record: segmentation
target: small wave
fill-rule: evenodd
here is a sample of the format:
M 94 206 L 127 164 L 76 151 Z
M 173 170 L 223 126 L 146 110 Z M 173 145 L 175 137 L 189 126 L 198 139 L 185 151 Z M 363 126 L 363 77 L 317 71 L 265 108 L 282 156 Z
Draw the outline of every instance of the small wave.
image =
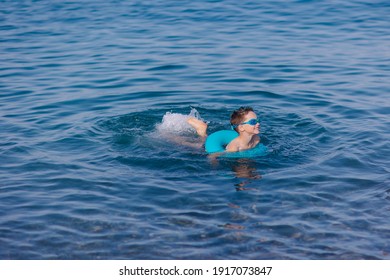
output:
M 160 66 L 154 67 L 147 69 L 147 71 L 162 71 L 175 70 L 179 70 L 187 68 L 187 66 L 183 65 L 164 65 Z

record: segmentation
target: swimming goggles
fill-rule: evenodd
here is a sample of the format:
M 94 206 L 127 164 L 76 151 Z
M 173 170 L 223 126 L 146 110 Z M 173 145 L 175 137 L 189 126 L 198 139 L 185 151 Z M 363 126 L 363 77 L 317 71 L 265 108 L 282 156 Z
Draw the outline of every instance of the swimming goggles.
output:
M 259 119 L 251 119 L 246 122 L 240 123 L 241 124 L 232 125 L 232 127 L 233 129 L 239 126 L 240 125 L 248 124 L 252 126 L 256 125 L 256 124 L 260 123 Z

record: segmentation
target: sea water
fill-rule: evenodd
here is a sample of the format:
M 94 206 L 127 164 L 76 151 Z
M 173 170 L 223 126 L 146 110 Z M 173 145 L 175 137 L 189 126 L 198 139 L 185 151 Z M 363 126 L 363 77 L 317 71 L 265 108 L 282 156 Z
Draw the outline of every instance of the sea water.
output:
M 316 1 L 301 0 L 277 1 L 170 1 L 0 1 L 0 259 L 390 259 L 390 189 L 389 160 L 390 156 L 389 47 L 389 2 L 380 0 Z M 229 128 L 230 113 L 241 106 L 252 106 L 261 121 L 261 142 L 269 152 L 263 157 L 213 158 L 206 154 L 196 133 L 186 121 L 190 115 L 206 121 L 210 132 Z

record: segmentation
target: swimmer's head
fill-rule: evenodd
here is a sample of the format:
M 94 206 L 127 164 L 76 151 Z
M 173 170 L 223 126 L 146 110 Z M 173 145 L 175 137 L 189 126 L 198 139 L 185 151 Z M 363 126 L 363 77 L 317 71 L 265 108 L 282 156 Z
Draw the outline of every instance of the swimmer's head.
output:
M 250 112 L 254 112 L 254 111 L 252 107 L 247 106 L 245 107 L 241 107 L 233 112 L 230 119 L 230 122 L 232 126 L 232 128 L 238 132 L 238 126 L 243 123 L 245 119 L 247 114 Z

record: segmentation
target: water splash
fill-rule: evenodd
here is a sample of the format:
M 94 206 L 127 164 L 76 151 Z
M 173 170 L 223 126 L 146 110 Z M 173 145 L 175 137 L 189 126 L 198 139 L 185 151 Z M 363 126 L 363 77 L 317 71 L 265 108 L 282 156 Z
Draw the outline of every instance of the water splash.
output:
M 194 135 L 196 132 L 192 126 L 188 124 L 187 120 L 191 117 L 197 118 L 198 119 L 204 121 L 200 116 L 199 112 L 195 108 L 191 108 L 190 114 L 186 115 L 178 113 L 166 112 L 162 119 L 162 122 L 156 125 L 156 129 L 161 135 L 172 134 L 187 136 L 190 135 Z

